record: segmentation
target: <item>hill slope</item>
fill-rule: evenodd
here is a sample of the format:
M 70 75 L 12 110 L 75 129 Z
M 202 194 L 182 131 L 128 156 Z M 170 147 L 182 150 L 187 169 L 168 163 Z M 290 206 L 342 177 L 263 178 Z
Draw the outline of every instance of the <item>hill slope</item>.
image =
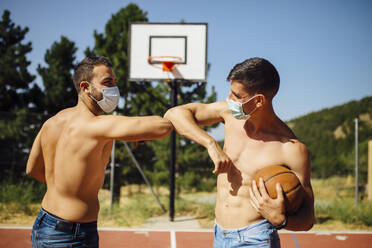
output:
M 308 114 L 304 116 L 290 120 L 287 123 L 295 133 L 298 138 L 307 145 L 311 154 L 312 166 L 312 175 L 315 177 L 327 177 L 333 175 L 354 175 L 355 142 L 355 118 L 359 118 L 359 170 L 362 183 L 366 181 L 368 161 L 367 153 L 368 149 L 368 140 L 372 138 L 372 96 L 357 101 L 353 101 L 337 106 Z

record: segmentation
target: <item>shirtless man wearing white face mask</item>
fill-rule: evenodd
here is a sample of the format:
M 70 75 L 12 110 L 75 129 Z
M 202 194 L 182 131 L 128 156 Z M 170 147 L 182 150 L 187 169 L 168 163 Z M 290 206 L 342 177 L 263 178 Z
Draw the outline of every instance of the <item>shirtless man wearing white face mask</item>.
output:
M 272 100 L 279 88 L 279 74 L 273 65 L 267 60 L 260 58 L 251 58 L 234 66 L 227 78 L 230 83 L 230 92 L 226 101 L 217 102 L 209 104 L 193 103 L 175 107 L 169 110 L 164 117 L 170 120 L 178 133 L 198 143 L 206 148 L 215 166 L 213 173 L 218 173 L 217 180 L 217 199 L 215 211 L 214 247 L 281 247 L 276 229 L 285 228 L 291 230 L 308 230 L 312 227 L 314 218 L 314 201 L 310 179 L 311 166 L 308 152 L 304 144 L 298 140 L 288 126 L 277 117 L 272 106 Z M 272 200 L 268 195 L 262 181 L 257 182 L 253 181 L 256 172 L 262 168 L 270 165 L 285 165 L 295 172 L 306 192 L 305 200 L 296 214 L 286 216 L 283 194 L 281 187 L 277 185 L 278 198 Z M 209 125 L 222 121 L 225 125 L 225 137 L 223 151 L 215 140 L 198 126 Z
M 32 232 L 32 239 L 33 247 L 63 247 L 98 247 L 97 219 L 99 210 L 98 191 L 103 186 L 105 170 L 109 161 L 114 139 L 126 141 L 137 141 L 158 139 L 166 137 L 173 128 L 169 121 L 158 116 L 134 117 L 107 115 L 101 115 L 103 111 L 110 112 L 115 109 L 119 101 L 120 94 L 115 82 L 115 75 L 112 69 L 112 64 L 104 57 L 88 57 L 79 63 L 75 70 L 73 79 L 75 87 L 78 93 L 78 102 L 76 106 L 61 111 L 44 123 L 33 144 L 27 164 L 26 173 L 38 180 L 47 184 L 47 191 L 41 204 L 42 208 L 34 224 Z

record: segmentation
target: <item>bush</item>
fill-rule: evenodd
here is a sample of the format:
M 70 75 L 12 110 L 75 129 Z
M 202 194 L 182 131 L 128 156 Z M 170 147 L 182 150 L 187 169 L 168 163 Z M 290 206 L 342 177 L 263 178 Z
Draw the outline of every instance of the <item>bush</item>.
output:
M 0 194 L 0 203 L 10 204 L 21 211 L 27 214 L 32 214 L 32 210 L 30 208 L 30 204 L 35 203 L 40 203 L 44 195 L 46 188 L 45 184 L 33 181 L 24 181 L 16 184 L 7 182 L 3 182 L 1 185 Z
M 368 226 L 372 226 L 372 206 L 371 204 L 367 202 L 368 203 L 362 203 L 358 211 L 358 219 L 364 224 Z
M 358 212 L 356 212 L 355 205 L 354 201 L 347 199 L 337 199 L 339 200 L 328 201 L 330 202 L 318 201 L 315 204 L 315 214 L 317 223 L 321 223 L 325 220 L 339 220 L 345 223 L 352 224 L 350 223 L 357 224 L 363 224 L 367 226 L 372 226 L 372 205 L 368 202 L 360 202 Z

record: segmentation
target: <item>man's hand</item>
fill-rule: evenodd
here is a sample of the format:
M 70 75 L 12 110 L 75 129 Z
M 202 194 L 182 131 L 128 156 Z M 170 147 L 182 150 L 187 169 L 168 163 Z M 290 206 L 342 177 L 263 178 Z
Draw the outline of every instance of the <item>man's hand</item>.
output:
M 285 219 L 285 208 L 283 192 L 281 187 L 279 183 L 276 184 L 277 198 L 273 199 L 269 196 L 264 185 L 262 178 L 259 178 L 259 188 L 255 181 L 252 181 L 252 187 L 249 187 L 250 196 L 250 200 L 252 205 L 257 212 L 263 217 L 269 221 L 272 225 L 277 226 L 283 223 Z
M 208 153 L 213 162 L 215 167 L 214 168 L 213 173 L 216 174 L 221 173 L 225 173 L 229 171 L 232 165 L 232 161 L 231 160 L 225 153 L 218 144 L 218 143 L 215 142 L 213 143 L 207 147 Z
M 148 141 L 143 140 L 141 141 L 135 141 L 134 143 L 133 150 L 135 150 L 139 145 L 143 145 Z

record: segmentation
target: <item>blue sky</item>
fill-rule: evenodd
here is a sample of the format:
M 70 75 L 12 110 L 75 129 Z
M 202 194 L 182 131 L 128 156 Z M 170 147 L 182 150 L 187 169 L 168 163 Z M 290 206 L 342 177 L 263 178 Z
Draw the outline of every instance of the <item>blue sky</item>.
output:
M 250 0 L 213 1 L 193 0 L 182 1 L 146 0 L 133 1 L 113 0 L 103 1 L 81 0 L 66 0 L 62 1 L 52 0 L 1 0 L 0 7 L 1 13 L 5 9 L 11 10 L 11 18 L 17 25 L 28 26 L 30 30 L 26 37 L 34 46 L 29 58 L 32 63 L 29 69 L 35 75 L 37 64 L 44 64 L 43 57 L 47 49 L 64 34 L 78 46 L 77 60 L 83 59 L 83 52 L 87 46 L 92 47 L 94 43 L 93 34 L 94 30 L 102 33 L 109 18 L 121 8 L 132 2 L 137 4 L 143 10 L 148 12 L 149 22 L 178 22 L 182 19 L 188 22 L 208 22 L 208 62 L 212 64 L 208 77 L 208 87 L 214 86 L 218 95 L 218 100 L 224 100 L 228 94 L 229 86 L 225 79 L 231 68 L 236 64 L 248 58 L 257 56 L 266 58 L 272 62 L 278 70 L 281 78 L 280 90 L 274 101 L 274 108 L 279 116 L 285 121 L 315 111 L 372 95 L 372 0 L 315 0 L 311 1 L 299 0 L 284 0 L 280 1 Z M 223 137 L 222 127 L 212 133 L 218 139 Z

